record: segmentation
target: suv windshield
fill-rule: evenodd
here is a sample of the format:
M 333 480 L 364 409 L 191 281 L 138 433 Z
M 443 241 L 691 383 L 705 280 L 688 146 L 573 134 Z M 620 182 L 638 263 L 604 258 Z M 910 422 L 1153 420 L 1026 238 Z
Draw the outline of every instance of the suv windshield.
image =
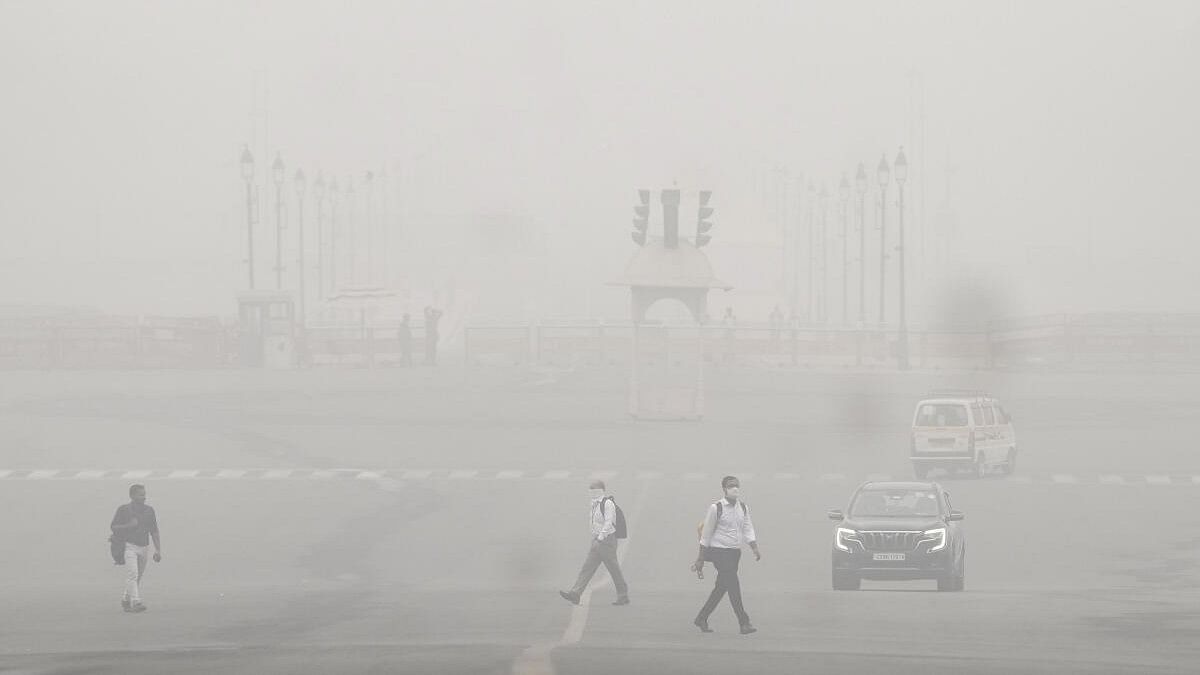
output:
M 859 493 L 851 506 L 850 513 L 852 517 L 888 517 L 935 516 L 939 515 L 939 506 L 936 492 L 929 490 L 914 490 L 900 489 L 884 490 L 865 490 Z
M 919 408 L 916 422 L 916 426 L 925 427 L 956 427 L 967 426 L 967 409 L 965 405 L 955 404 L 922 404 Z

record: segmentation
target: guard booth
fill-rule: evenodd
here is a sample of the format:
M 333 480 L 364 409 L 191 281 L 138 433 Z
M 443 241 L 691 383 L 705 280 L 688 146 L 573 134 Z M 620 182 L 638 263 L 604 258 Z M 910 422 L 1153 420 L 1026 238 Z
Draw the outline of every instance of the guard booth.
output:
M 240 361 L 243 366 L 279 369 L 295 367 L 297 352 L 297 335 L 295 309 L 295 298 L 291 292 L 260 290 L 245 292 L 238 295 L 239 314 L 239 345 Z

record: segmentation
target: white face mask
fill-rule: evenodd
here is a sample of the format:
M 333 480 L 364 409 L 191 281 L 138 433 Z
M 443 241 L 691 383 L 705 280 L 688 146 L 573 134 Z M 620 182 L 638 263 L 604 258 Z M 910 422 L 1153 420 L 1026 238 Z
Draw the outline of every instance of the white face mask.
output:
M 740 494 L 740 488 L 735 486 L 725 489 L 726 496 L 730 498 L 737 499 Z
M 592 499 L 598 499 L 604 496 L 604 490 L 600 489 L 594 489 L 593 487 L 590 491 Z

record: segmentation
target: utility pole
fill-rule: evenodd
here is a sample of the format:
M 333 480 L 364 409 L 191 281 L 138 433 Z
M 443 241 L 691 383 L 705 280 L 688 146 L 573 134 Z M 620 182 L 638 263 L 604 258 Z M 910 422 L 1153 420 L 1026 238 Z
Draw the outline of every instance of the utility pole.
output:
M 282 277 L 284 267 L 282 257 L 282 232 L 283 228 L 282 221 L 282 186 L 284 179 L 284 165 L 278 152 L 272 168 L 276 195 L 276 262 L 275 269 L 277 281 L 277 290 L 283 290 Z
M 849 325 L 848 312 L 848 210 L 850 191 L 850 185 L 844 172 L 839 187 L 839 192 L 842 214 L 842 231 L 841 238 L 842 260 L 842 271 L 841 275 L 842 285 L 842 311 L 841 316 L 843 325 Z
M 907 177 L 908 164 L 902 146 L 895 162 L 895 170 L 898 187 L 899 203 L 898 250 L 899 258 L 899 310 L 898 365 L 901 370 L 909 370 L 908 338 L 906 318 L 905 240 L 904 231 L 904 188 Z
M 245 183 L 246 194 L 247 259 L 248 275 L 248 290 L 255 290 L 255 270 L 253 226 L 254 222 L 253 205 L 253 191 L 254 159 L 246 145 L 240 159 L 242 177 Z
M 879 295 L 879 326 L 882 331 L 885 320 L 886 263 L 886 199 L 887 189 L 890 178 L 890 168 L 884 154 L 877 168 L 877 177 L 880 190 L 880 281 Z

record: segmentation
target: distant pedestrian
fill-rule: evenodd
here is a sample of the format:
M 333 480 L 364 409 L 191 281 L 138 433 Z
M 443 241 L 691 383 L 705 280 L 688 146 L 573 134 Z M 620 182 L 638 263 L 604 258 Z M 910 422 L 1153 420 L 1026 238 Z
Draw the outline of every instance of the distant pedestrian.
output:
M 124 564 L 126 568 L 126 580 L 121 604 L 124 611 L 133 613 L 145 611 L 148 607 L 142 602 L 141 591 L 141 581 L 147 566 L 147 550 L 152 537 L 155 550 L 153 557 L 155 562 L 161 562 L 161 541 L 155 510 L 145 503 L 146 497 L 146 488 L 140 484 L 135 484 L 129 487 L 130 502 L 118 507 L 110 525 L 114 536 L 124 540 Z
M 410 314 L 405 312 L 398 330 L 398 337 L 400 352 L 400 366 L 409 367 L 413 366 L 412 355 L 412 329 L 410 321 Z
M 444 312 L 431 306 L 427 306 L 424 310 L 425 325 L 426 355 L 425 361 L 427 365 L 436 365 L 438 343 L 440 338 L 439 325 L 438 325 Z
M 593 480 L 589 487 L 591 493 L 590 514 L 590 540 L 589 551 L 575 584 L 570 591 L 559 591 L 561 597 L 578 606 L 582 594 L 601 563 L 605 565 L 613 582 L 617 595 L 614 605 L 629 605 L 628 588 L 618 561 L 618 540 L 625 537 L 625 525 L 623 515 L 617 507 L 614 499 L 606 493 L 606 487 L 603 481 Z
M 738 572 L 742 544 L 748 544 L 753 552 L 756 560 L 762 560 L 748 507 L 740 498 L 740 482 L 735 476 L 724 476 L 721 484 L 725 497 L 709 507 L 701 527 L 699 554 L 691 569 L 702 578 L 704 562 L 712 562 L 717 571 L 717 576 L 713 590 L 693 623 L 704 633 L 712 632 L 707 620 L 727 593 L 739 622 L 741 635 L 757 632 L 744 608 Z

